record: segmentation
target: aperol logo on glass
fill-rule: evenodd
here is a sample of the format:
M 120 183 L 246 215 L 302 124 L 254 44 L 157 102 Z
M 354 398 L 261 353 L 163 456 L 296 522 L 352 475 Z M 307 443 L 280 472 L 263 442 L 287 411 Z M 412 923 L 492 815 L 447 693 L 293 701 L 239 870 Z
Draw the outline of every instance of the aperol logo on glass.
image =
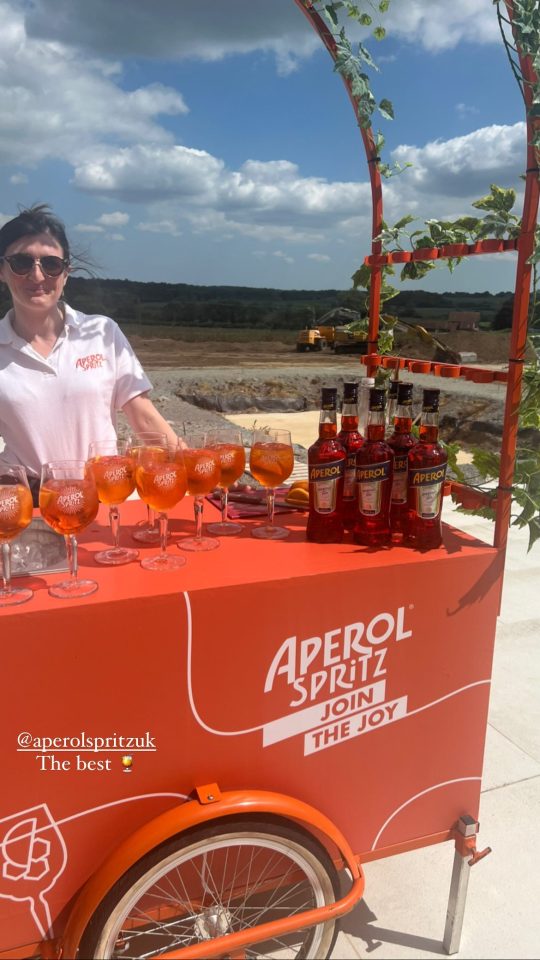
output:
M 377 614 L 368 622 L 354 622 L 317 636 L 302 638 L 295 636 L 286 638 L 278 649 L 271 663 L 265 679 L 264 692 L 269 693 L 286 685 L 289 690 L 291 713 L 265 724 L 263 728 L 263 746 L 267 746 L 300 734 L 304 734 L 304 756 L 335 746 L 342 741 L 362 735 L 407 715 L 407 695 L 389 700 L 386 696 L 386 658 L 389 644 L 412 637 L 412 631 L 407 624 L 405 607 L 401 606 L 396 611 Z
M 105 357 L 100 353 L 98 354 L 93 354 L 83 357 L 79 357 L 76 362 L 76 369 L 81 369 L 85 371 L 103 367 L 105 363 Z

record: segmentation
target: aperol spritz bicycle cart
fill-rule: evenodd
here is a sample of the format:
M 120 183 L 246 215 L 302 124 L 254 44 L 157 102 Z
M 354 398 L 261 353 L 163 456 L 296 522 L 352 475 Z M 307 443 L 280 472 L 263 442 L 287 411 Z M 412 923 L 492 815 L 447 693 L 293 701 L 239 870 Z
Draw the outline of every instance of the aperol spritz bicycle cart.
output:
M 400 547 L 374 553 L 350 544 L 307 544 L 302 514 L 290 514 L 288 540 L 260 541 L 246 534 L 223 540 L 219 550 L 192 556 L 182 571 L 152 573 L 135 563 L 105 568 L 92 559 L 108 537 L 106 507 L 81 538 L 80 559 L 99 583 L 97 592 L 73 602 L 52 598 L 45 587 L 55 578 L 34 578 L 32 602 L 1 611 L 3 685 L 1 730 L 3 786 L 0 796 L 0 955 L 14 957 L 146 957 L 289 956 L 319 958 L 331 955 L 338 919 L 362 898 L 364 862 L 449 840 L 456 844 L 444 946 L 452 953 L 458 948 L 468 865 L 477 860 L 476 835 L 495 628 L 501 593 L 526 327 L 531 254 L 538 202 L 538 181 L 534 153 L 529 146 L 523 230 L 519 242 L 516 292 L 494 547 L 446 525 L 443 546 L 424 555 Z M 369 162 L 374 201 L 374 237 L 379 235 L 382 206 L 377 163 Z M 185 501 L 170 514 L 171 533 L 191 531 L 190 505 Z M 371 342 L 377 340 L 379 265 L 373 260 Z M 333 53 L 332 38 L 312 8 L 295 0 Z M 122 511 L 125 530 L 141 519 L 141 503 L 129 502 Z M 362 129 L 369 160 L 374 159 L 371 131 Z M 378 361 L 372 350 L 367 362 L 373 369 Z

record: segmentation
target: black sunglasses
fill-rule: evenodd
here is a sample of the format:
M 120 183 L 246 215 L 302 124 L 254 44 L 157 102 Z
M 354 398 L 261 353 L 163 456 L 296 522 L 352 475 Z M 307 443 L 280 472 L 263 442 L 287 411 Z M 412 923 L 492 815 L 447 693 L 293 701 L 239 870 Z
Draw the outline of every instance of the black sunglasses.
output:
M 35 258 L 28 254 L 23 253 L 19 253 L 8 256 L 0 257 L 0 261 L 7 262 L 13 274 L 20 276 L 26 276 L 31 272 L 35 264 L 39 264 L 44 275 L 48 277 L 57 277 L 69 267 L 69 260 L 61 258 L 57 256 L 45 256 L 41 258 Z

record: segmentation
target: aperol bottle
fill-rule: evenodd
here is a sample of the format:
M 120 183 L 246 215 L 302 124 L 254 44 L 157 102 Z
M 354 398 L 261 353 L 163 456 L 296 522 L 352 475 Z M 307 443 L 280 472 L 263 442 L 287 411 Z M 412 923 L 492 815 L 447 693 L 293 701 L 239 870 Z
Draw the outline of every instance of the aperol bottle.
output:
M 319 424 L 319 437 L 308 450 L 309 510 L 306 535 L 308 541 L 321 543 L 342 542 L 344 530 L 343 513 L 343 492 L 344 474 L 347 454 L 345 449 L 337 437 L 337 388 L 322 388 L 322 394 Z
M 447 454 L 438 440 L 439 401 L 440 393 L 439 389 L 424 389 L 423 394 L 423 404 L 419 440 L 411 449 L 408 455 L 408 509 L 407 528 L 405 540 L 406 544 L 421 549 L 434 549 L 442 543 L 441 518 L 443 498 L 443 490 L 447 467 Z
M 386 440 L 394 452 L 393 477 L 391 499 L 390 522 L 393 542 L 401 541 L 407 528 L 408 508 L 408 454 L 410 450 L 416 443 L 416 439 L 412 434 L 412 409 L 413 383 L 399 382 L 397 388 L 396 405 L 393 434 Z
M 354 382 L 344 382 L 343 402 L 341 420 L 341 428 L 337 438 L 345 449 L 347 454 L 345 468 L 343 491 L 343 520 L 345 530 L 353 530 L 356 521 L 357 511 L 356 476 L 356 454 L 364 442 L 363 438 L 358 429 L 358 384 Z
M 367 435 L 362 446 L 357 453 L 357 472 L 358 514 L 353 535 L 354 542 L 369 547 L 381 547 L 390 543 L 390 503 L 393 475 L 393 450 L 385 441 L 385 405 L 386 397 L 384 389 L 373 387 L 370 391 L 370 405 L 367 430 Z

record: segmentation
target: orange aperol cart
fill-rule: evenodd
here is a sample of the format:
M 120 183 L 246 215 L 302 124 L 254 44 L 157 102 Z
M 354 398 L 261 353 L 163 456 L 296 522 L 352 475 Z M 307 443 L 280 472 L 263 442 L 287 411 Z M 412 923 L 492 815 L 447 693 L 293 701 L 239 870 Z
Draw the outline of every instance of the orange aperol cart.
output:
M 532 250 L 538 203 L 538 171 L 533 147 L 528 146 L 525 203 L 518 261 L 503 440 L 503 463 L 496 498 L 497 520 L 493 547 L 446 525 L 442 547 L 423 555 L 400 547 L 375 553 L 351 544 L 307 544 L 303 515 L 290 514 L 291 537 L 282 542 L 251 539 L 249 530 L 206 555 L 194 555 L 181 572 L 153 574 L 137 566 L 103 568 L 92 557 L 109 534 L 104 510 L 81 538 L 80 564 L 91 568 L 100 590 L 76 602 L 55 600 L 46 592 L 50 578 L 35 577 L 32 603 L 0 611 L 3 652 L 2 742 L 3 785 L 0 797 L 0 957 L 197 957 L 273 955 L 321 958 L 331 955 L 338 917 L 351 909 L 363 893 L 362 863 L 451 839 L 456 849 L 444 946 L 454 953 L 459 940 L 468 865 L 478 859 L 476 836 L 495 629 L 502 584 L 526 332 Z M 372 267 L 369 371 L 383 360 L 376 355 L 381 274 L 380 247 L 375 241 L 368 261 Z M 371 130 L 362 128 L 374 199 L 373 236 L 380 234 L 382 212 L 381 186 Z M 310 4 L 296 0 L 334 56 L 333 39 Z M 173 538 L 192 528 L 185 502 L 170 517 Z M 140 520 L 140 504 L 132 502 L 124 510 L 125 530 Z M 345 895 L 339 890 L 339 870 L 349 878 Z M 467 367 L 457 367 L 457 375 L 474 377 Z M 432 373 L 456 375 L 440 364 Z M 532 65 L 525 59 L 523 73 L 532 77 Z M 528 121 L 529 145 L 536 121 Z

